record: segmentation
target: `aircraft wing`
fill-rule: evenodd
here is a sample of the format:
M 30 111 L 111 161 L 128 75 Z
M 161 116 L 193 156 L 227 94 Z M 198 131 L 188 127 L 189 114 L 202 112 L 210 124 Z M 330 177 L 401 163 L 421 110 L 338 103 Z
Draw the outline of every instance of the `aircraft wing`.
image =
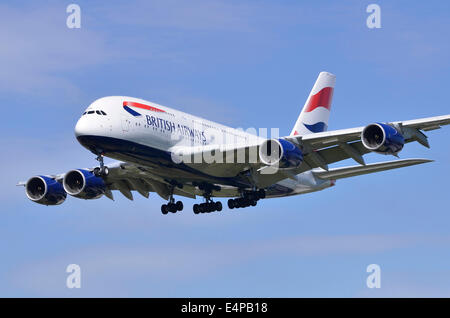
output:
M 358 127 L 347 129 L 337 130 L 311 134 L 300 136 L 291 136 L 285 137 L 285 139 L 303 146 L 306 154 L 305 160 L 311 168 L 320 167 L 327 170 L 327 165 L 345 159 L 352 158 L 360 164 L 364 164 L 364 160 L 362 156 L 370 151 L 363 146 L 361 140 L 361 133 L 365 127 Z M 422 131 L 428 131 L 441 128 L 441 126 L 450 124 L 450 115 L 439 116 L 412 120 L 387 123 L 399 129 L 404 137 L 406 142 L 416 141 L 424 146 L 429 148 L 427 137 Z
M 103 178 L 106 186 L 106 190 L 105 194 L 109 199 L 114 200 L 111 190 L 117 190 L 127 198 L 133 201 L 133 196 L 132 191 L 136 191 L 143 196 L 148 198 L 150 192 L 155 192 L 164 199 L 168 199 L 170 194 L 171 187 L 174 187 L 174 194 L 191 198 L 195 198 L 198 193 L 195 187 L 187 184 L 183 184 L 182 187 L 170 183 L 169 181 L 153 172 L 151 168 L 123 162 L 116 162 L 108 165 L 108 175 Z M 65 174 L 64 172 L 63 174 L 51 175 L 46 175 L 46 177 L 52 178 L 62 184 Z M 21 181 L 16 185 L 21 186 L 26 186 L 26 182 Z M 92 167 L 84 170 L 93 171 Z
M 405 159 L 403 160 L 398 160 L 371 164 L 355 166 L 337 168 L 329 169 L 328 171 L 324 170 L 316 171 L 318 170 L 313 170 L 313 174 L 317 177 L 321 179 L 328 180 L 333 180 L 345 178 L 362 175 L 393 169 L 415 165 L 431 162 L 434 160 L 422 159 Z
M 248 171 L 254 171 L 251 175 L 252 181 L 259 187 L 266 187 L 281 180 L 292 177 L 297 174 L 319 167 L 328 171 L 328 165 L 345 159 L 352 158 L 361 165 L 366 165 L 362 155 L 371 152 L 361 143 L 361 133 L 365 127 L 354 128 L 284 137 L 282 138 L 296 144 L 302 148 L 304 156 L 304 160 L 301 166 L 293 170 L 279 169 L 274 172 L 270 172 L 270 167 L 264 165 L 260 160 L 258 155 L 259 147 L 265 139 L 259 138 L 240 144 L 211 145 L 194 147 L 174 147 L 172 151 L 183 155 L 183 160 L 188 157 L 191 166 L 198 170 L 211 175 L 234 177 L 238 175 L 246 176 Z M 450 115 L 387 123 L 397 128 L 403 135 L 406 143 L 416 141 L 429 148 L 427 137 L 423 132 L 440 128 L 444 125 L 450 124 Z M 210 154 L 216 154 L 222 161 L 214 161 Z M 228 156 L 236 160 L 230 163 L 226 160 Z M 208 155 L 211 160 L 207 162 Z M 198 162 L 194 161 L 197 156 Z
M 105 178 L 105 183 L 109 190 L 118 190 L 126 197 L 131 200 L 133 200 L 133 196 L 131 191 L 136 191 L 144 197 L 148 198 L 150 192 L 155 192 L 164 199 L 168 199 L 170 194 L 171 187 L 174 187 L 174 194 L 192 198 L 196 198 L 196 191 L 195 187 L 184 184 L 180 188 L 181 184 L 176 185 L 171 183 L 163 177 L 153 172 L 151 168 L 129 163 L 119 162 L 108 166 L 109 173 Z
M 266 187 L 283 179 L 292 178 L 297 174 L 316 168 L 321 168 L 326 171 L 330 171 L 327 165 L 347 159 L 352 158 L 362 166 L 366 165 L 363 156 L 371 151 L 366 148 L 362 143 L 361 138 L 361 133 L 365 127 L 354 128 L 314 133 L 303 135 L 294 135 L 283 137 L 284 139 L 296 144 L 302 148 L 304 156 L 304 161 L 298 168 L 291 170 L 279 169 L 274 173 L 270 173 L 270 167 L 263 167 L 259 169 L 259 174 L 256 179 L 259 187 Z M 422 145 L 429 148 L 427 136 L 421 131 L 428 131 L 441 128 L 441 126 L 450 124 L 450 115 L 439 116 L 412 120 L 387 123 L 397 128 L 402 134 L 406 143 L 417 141 Z M 264 170 L 269 170 L 266 174 Z

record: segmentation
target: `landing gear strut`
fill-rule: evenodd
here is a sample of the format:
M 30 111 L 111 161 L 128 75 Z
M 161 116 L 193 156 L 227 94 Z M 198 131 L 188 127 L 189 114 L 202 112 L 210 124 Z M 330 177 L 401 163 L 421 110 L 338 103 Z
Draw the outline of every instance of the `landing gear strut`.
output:
M 252 206 L 256 206 L 258 201 L 261 199 L 265 198 L 266 194 L 264 189 L 259 189 L 258 191 L 246 192 L 244 192 L 240 198 L 233 199 L 229 199 L 227 203 L 229 208 L 231 209 L 238 208 L 242 208 Z
M 173 188 L 170 196 L 169 201 L 167 204 L 163 204 L 161 207 L 161 211 L 163 215 L 168 214 L 168 212 L 175 213 L 179 211 L 182 211 L 184 207 L 182 201 L 179 201 L 175 202 L 175 200 L 173 197 Z
M 107 176 L 109 172 L 107 167 L 104 165 L 103 156 L 104 155 L 100 154 L 96 157 L 96 159 L 99 163 L 99 167 L 94 168 L 93 172 L 95 176 L 99 177 L 103 177 Z

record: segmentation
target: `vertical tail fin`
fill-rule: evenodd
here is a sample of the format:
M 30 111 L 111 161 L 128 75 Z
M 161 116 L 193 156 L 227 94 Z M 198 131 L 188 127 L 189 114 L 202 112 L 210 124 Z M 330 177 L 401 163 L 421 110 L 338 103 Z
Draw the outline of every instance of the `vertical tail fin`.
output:
M 291 135 L 303 135 L 326 131 L 328 126 L 328 122 L 330 114 L 331 104 L 336 77 L 332 74 L 327 72 L 321 72 L 318 77 L 314 85 L 291 133 Z

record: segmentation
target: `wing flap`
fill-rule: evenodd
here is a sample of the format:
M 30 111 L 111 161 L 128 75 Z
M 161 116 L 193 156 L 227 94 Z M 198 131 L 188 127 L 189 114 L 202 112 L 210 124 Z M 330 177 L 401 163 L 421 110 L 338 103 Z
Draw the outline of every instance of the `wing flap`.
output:
M 450 124 L 450 115 L 444 115 L 442 116 L 438 116 L 419 119 L 410 120 L 401 122 L 396 122 L 393 124 L 400 124 L 404 127 L 408 127 L 420 129 L 426 131 L 437 129 L 438 129 L 442 126 Z
M 431 162 L 434 160 L 424 159 L 405 159 L 403 160 L 399 160 L 384 162 L 380 163 L 368 164 L 361 166 L 354 166 L 339 168 L 329 169 L 329 171 L 313 171 L 314 175 L 319 178 L 326 180 L 339 179 L 368 174 L 393 169 L 415 165 Z

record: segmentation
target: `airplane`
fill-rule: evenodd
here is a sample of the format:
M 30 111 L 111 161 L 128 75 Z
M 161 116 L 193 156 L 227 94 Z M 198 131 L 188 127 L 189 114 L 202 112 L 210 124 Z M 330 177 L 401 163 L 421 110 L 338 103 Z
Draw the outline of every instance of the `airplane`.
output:
M 217 198 L 229 198 L 227 204 L 229 209 L 243 208 L 257 205 L 260 200 L 309 193 L 330 188 L 340 179 L 431 162 L 427 159 L 406 159 L 367 164 L 362 156 L 371 152 L 398 157 L 405 144 L 415 141 L 429 149 L 428 137 L 423 133 L 450 124 L 450 115 L 386 123 L 372 123 L 362 127 L 327 131 L 336 76 L 327 72 L 321 72 L 318 77 L 289 136 L 268 138 L 251 132 L 229 127 L 164 106 L 141 99 L 123 96 L 111 96 L 98 99 L 88 106 L 76 124 L 75 135 L 79 143 L 95 155 L 100 165 L 93 168 L 74 169 L 62 174 L 33 176 L 28 181 L 17 184 L 24 186 L 27 197 L 33 202 L 49 206 L 58 205 L 64 202 L 68 194 L 74 197 L 89 200 L 105 196 L 114 201 L 112 190 L 117 190 L 127 198 L 133 201 L 133 190 L 148 198 L 150 193 L 155 193 L 168 202 L 161 205 L 161 212 L 165 214 L 182 211 L 184 207 L 182 200 L 175 201 L 174 196 L 192 198 L 203 197 L 203 203 L 193 205 L 194 214 L 222 211 L 223 205 Z M 352 158 L 358 165 L 330 169 L 329 164 Z M 106 167 L 103 157 L 118 160 Z

